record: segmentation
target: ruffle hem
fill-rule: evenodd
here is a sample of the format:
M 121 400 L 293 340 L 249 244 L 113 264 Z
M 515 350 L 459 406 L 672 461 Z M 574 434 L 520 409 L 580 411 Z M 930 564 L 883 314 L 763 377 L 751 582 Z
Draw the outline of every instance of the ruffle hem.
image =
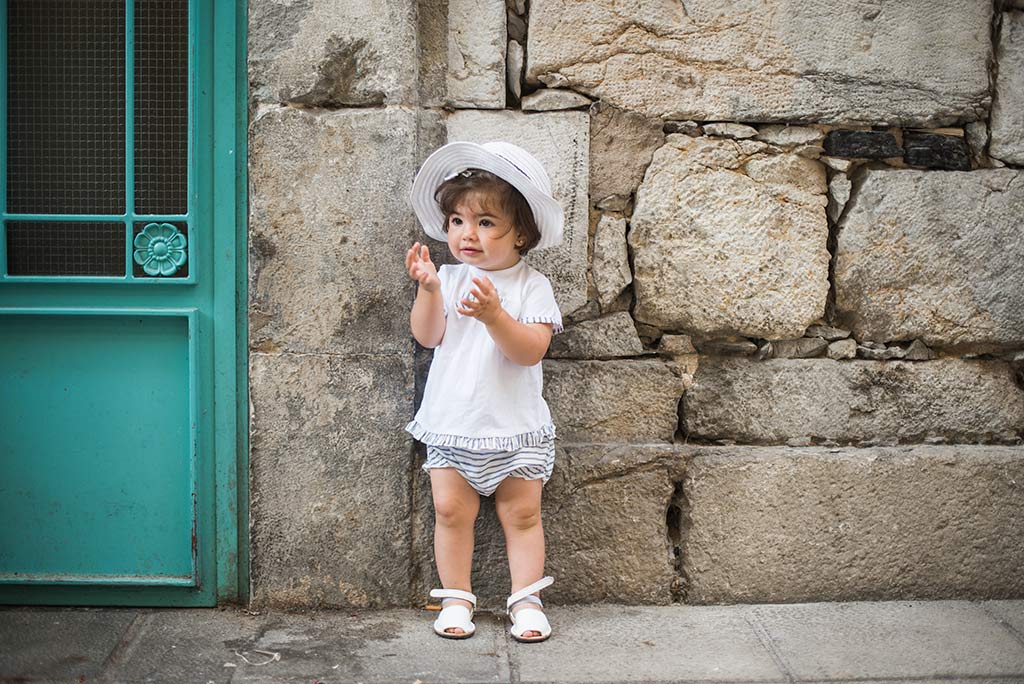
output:
M 478 450 L 499 450 L 508 451 L 527 446 L 541 446 L 547 439 L 556 437 L 554 424 L 548 424 L 537 430 L 508 436 L 490 437 L 469 437 L 456 435 L 436 433 L 428 431 L 414 419 L 404 429 L 413 435 L 415 439 L 426 444 L 438 446 L 447 446 Z

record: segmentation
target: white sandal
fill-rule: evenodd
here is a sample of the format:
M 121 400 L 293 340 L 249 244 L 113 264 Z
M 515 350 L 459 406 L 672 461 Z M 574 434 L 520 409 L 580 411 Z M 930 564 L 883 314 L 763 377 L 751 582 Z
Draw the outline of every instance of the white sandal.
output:
M 527 602 L 543 607 L 540 597 L 532 596 L 532 593 L 551 585 L 554 581 L 553 577 L 548 576 L 529 585 L 509 596 L 507 600 L 507 613 L 511 621 L 510 634 L 519 642 L 534 642 L 546 640 L 551 635 L 551 627 L 543 611 L 533 608 L 524 608 L 513 613 L 513 607 L 520 603 Z M 523 637 L 522 635 L 529 631 L 538 631 L 540 636 Z
M 456 589 L 434 589 L 430 591 L 430 596 L 436 598 L 455 598 L 469 601 L 473 606 L 473 611 L 461 604 L 452 604 L 445 606 L 442 600 L 442 610 L 433 624 L 434 631 L 443 638 L 462 639 L 472 636 L 475 631 L 475 626 L 471 619 L 477 603 L 477 597 L 470 592 Z M 458 634 L 444 631 L 451 628 L 461 628 L 464 633 Z

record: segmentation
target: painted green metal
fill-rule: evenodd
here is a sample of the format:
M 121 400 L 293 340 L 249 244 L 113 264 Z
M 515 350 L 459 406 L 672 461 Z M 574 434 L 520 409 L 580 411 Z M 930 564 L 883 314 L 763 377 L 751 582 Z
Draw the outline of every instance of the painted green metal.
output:
M 23 217 L 3 214 L 0 232 L 0 328 L 21 331 L 9 343 L 26 342 L 25 318 L 41 322 L 42 329 L 78 321 L 101 322 L 99 333 L 117 341 L 110 327 L 121 316 L 144 322 L 166 348 L 179 350 L 188 342 L 190 363 L 195 363 L 189 449 L 196 454 L 189 482 L 194 483 L 195 536 L 192 575 L 182 569 L 179 555 L 158 577 L 160 585 L 122 563 L 122 571 L 94 573 L 82 564 L 74 578 L 68 578 L 68 564 L 49 574 L 40 565 L 36 585 L 30 582 L 0 584 L 0 603 L 71 605 L 205 605 L 246 600 L 248 593 L 247 383 L 246 336 L 246 182 L 245 178 L 246 116 L 245 43 L 246 5 L 225 0 L 192 0 L 190 35 L 191 77 L 189 206 L 187 215 L 125 215 L 110 218 L 126 221 L 126 246 L 131 246 L 135 222 L 189 222 L 189 278 L 8 277 L 6 273 L 4 221 Z M 161 327 L 157 320 L 181 320 L 181 311 L 194 311 L 188 332 Z M 107 386 L 98 363 L 93 366 L 98 397 Z M 0 150 L 0 177 L 6 178 L 6 129 Z M 6 40 L 6 1 L 0 0 L 0 32 Z M 0 468 L 6 469 L 13 455 L 0 448 Z M 5 208 L 5 182 L 0 182 L 0 208 Z M 56 575 L 77 585 L 51 583 Z M 76 338 L 62 336 L 66 351 Z M 127 161 L 130 170 L 135 160 L 130 146 Z M 127 188 L 134 193 L 133 175 L 128 176 Z M 177 501 L 171 488 L 160 493 Z M 6 121 L 6 102 L 0 103 Z M 6 63 L 0 76 L 6 80 Z

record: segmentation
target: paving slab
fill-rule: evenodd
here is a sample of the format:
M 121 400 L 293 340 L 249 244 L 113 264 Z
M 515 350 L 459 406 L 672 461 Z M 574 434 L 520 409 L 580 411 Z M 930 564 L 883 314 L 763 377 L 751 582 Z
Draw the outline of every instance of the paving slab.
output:
M 103 670 L 105 661 L 121 641 L 123 636 L 141 612 L 134 609 L 39 608 L 21 609 L 0 609 L 0 682 L 13 682 L 47 680 L 72 681 L 94 681 Z
M 750 621 L 750 606 L 644 606 L 592 605 L 548 608 L 549 619 L 558 636 L 538 644 L 523 644 L 512 641 L 510 647 L 511 664 L 520 682 L 642 682 L 659 681 L 784 682 L 789 681 L 759 637 Z
M 752 611 L 770 637 L 773 649 L 798 681 L 821 681 L 851 679 L 935 678 L 944 681 L 958 677 L 1024 676 L 1024 646 L 974 601 L 892 601 L 888 602 L 864 602 L 757 605 Z

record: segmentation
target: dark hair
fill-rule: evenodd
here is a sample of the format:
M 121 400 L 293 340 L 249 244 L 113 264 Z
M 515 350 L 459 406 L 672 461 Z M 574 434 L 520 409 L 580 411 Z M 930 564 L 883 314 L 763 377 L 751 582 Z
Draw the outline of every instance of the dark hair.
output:
M 523 246 L 517 248 L 520 254 L 524 255 L 539 243 L 541 235 L 532 211 L 525 197 L 512 185 L 492 172 L 470 168 L 443 182 L 436 190 L 434 196 L 445 218 L 442 230 L 447 233 L 448 220 L 458 203 L 469 193 L 480 192 L 495 198 L 503 212 L 511 217 L 514 229 L 518 231 L 524 240 Z

